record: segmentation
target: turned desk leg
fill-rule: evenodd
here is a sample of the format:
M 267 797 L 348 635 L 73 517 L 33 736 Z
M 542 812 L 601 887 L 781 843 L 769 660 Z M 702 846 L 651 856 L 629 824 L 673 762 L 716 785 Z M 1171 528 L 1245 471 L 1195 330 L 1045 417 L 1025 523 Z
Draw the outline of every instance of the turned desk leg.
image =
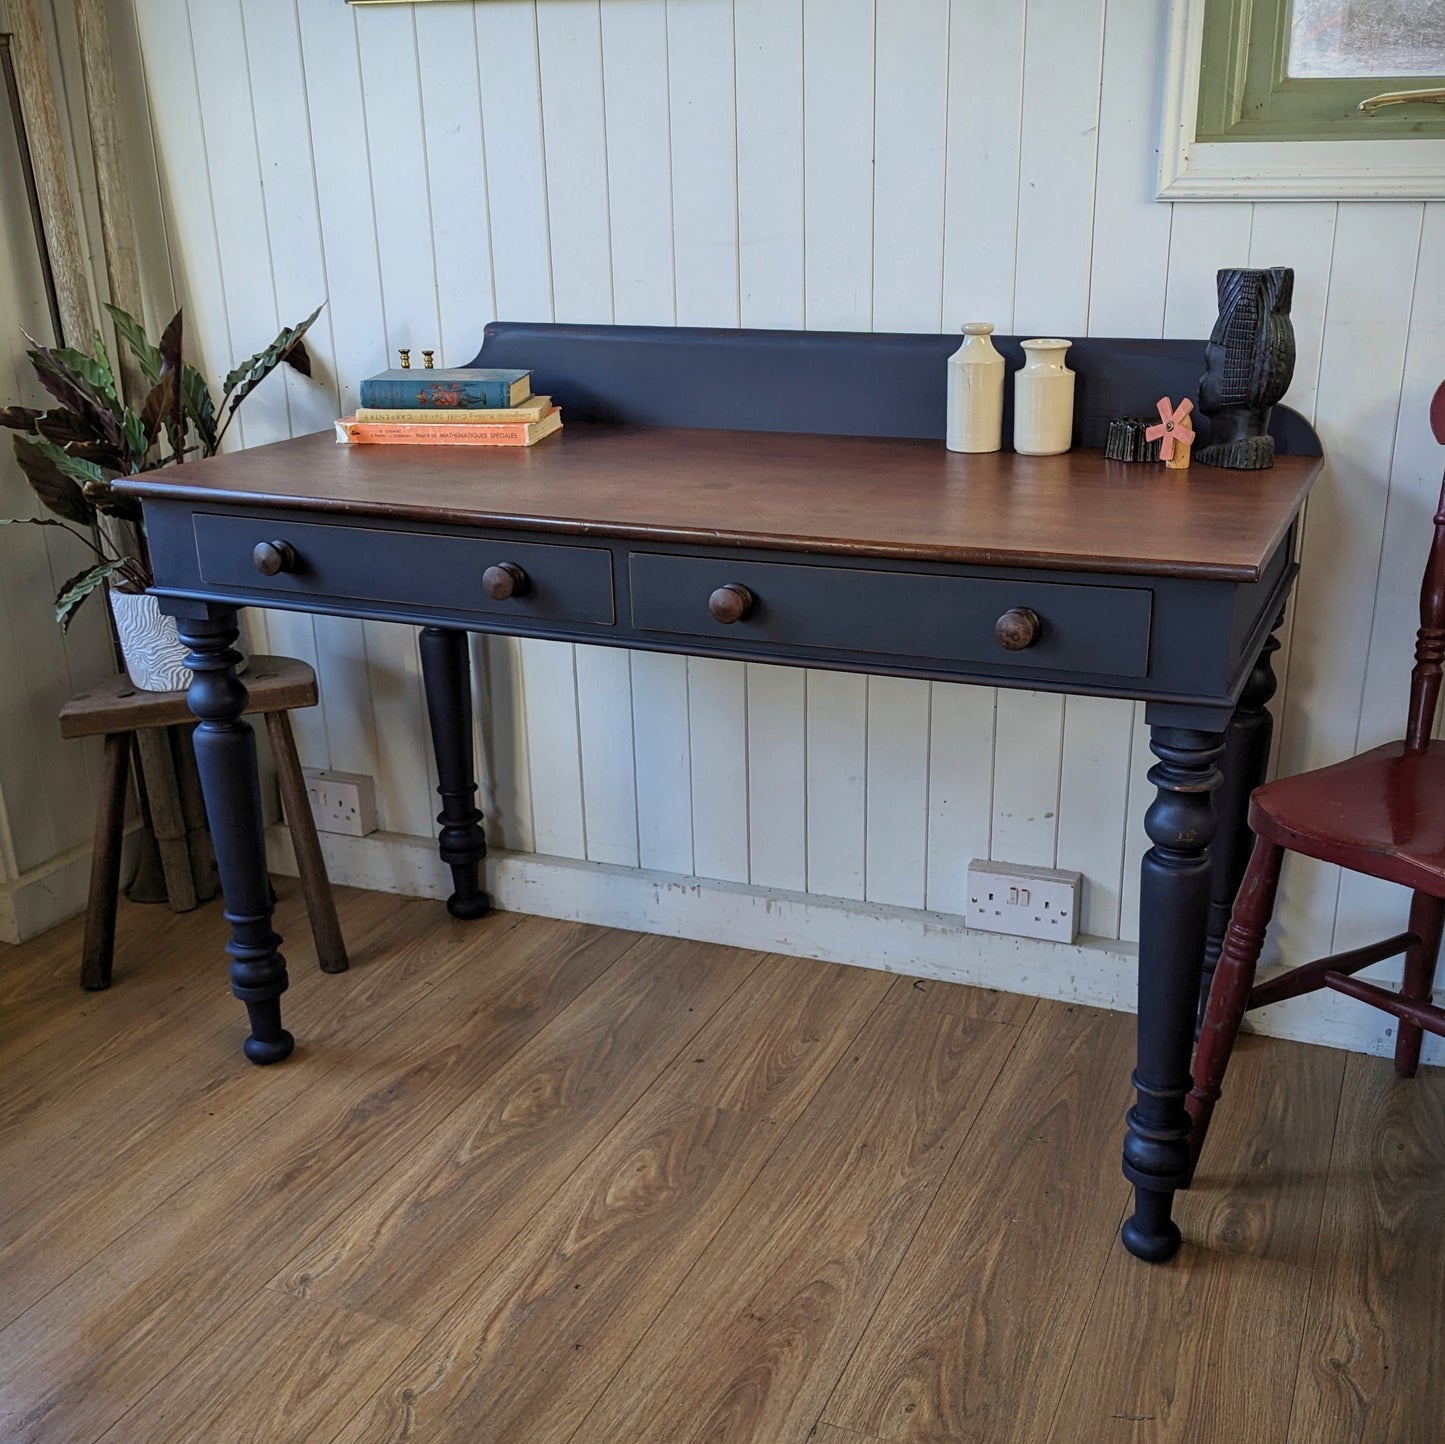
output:
M 180 638 L 191 650 L 186 662 L 195 672 L 187 700 L 199 723 L 194 733 L 194 748 L 232 937 L 228 947 L 232 993 L 246 1005 L 252 1031 L 243 1048 L 252 1063 L 277 1063 L 291 1054 L 295 1040 L 281 1025 L 280 996 L 289 985 L 285 961 L 279 950 L 281 939 L 271 928 L 273 904 L 264 846 L 264 829 L 255 740 L 251 726 L 242 716 L 249 695 L 234 671 L 241 655 L 233 649 L 238 631 L 235 609 L 208 606 L 206 617 L 177 617 Z
M 1222 733 L 1153 724 L 1150 748 L 1159 760 L 1148 775 L 1158 792 L 1145 817 L 1146 830 L 1153 844 L 1142 862 L 1137 1059 L 1133 1082 L 1138 1098 L 1127 1117 L 1122 1170 L 1135 1188 L 1135 1212 L 1123 1227 L 1123 1242 L 1131 1254 L 1149 1261 L 1168 1260 L 1180 1247 L 1181 1235 L 1171 1216 L 1174 1192 L 1187 1185 L 1190 1172 L 1190 1121 L 1184 1103 L 1191 1084 L 1190 1062 L 1211 882 L 1209 846 L 1215 823 L 1211 794 L 1221 780 L 1216 764 L 1225 746 Z
M 1266 708 L 1278 687 L 1271 660 L 1281 644 L 1272 633 L 1266 640 L 1248 678 L 1225 736 L 1225 748 L 1222 764 L 1223 781 L 1215 795 L 1216 831 L 1213 845 L 1211 899 L 1196 1023 L 1201 1022 L 1233 907 L 1252 849 L 1253 837 L 1248 824 L 1249 796 L 1265 781 L 1273 735 L 1273 717 Z
M 479 867 L 487 852 L 481 813 L 475 804 L 477 789 L 473 751 L 474 740 L 467 633 L 429 625 L 421 630 L 420 647 L 424 681 L 443 809 L 438 816 L 440 857 L 452 870 L 454 891 L 446 903 L 452 916 L 467 919 L 483 916 L 490 908 L 490 899 L 479 883 Z

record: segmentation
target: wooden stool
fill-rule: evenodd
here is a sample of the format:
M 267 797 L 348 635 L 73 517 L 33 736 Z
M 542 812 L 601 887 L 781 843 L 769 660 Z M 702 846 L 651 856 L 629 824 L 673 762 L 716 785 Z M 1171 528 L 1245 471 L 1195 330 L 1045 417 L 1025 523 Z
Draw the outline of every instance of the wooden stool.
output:
M 131 735 L 193 721 L 185 691 L 142 692 L 123 675 L 108 679 L 66 703 L 59 715 L 61 735 L 70 738 L 104 735 L 104 760 L 93 852 L 81 979 L 86 990 L 110 987 Z M 329 974 L 347 970 L 348 960 L 288 716 L 290 709 L 317 705 L 318 693 L 314 671 L 306 662 L 282 657 L 252 656 L 242 679 L 250 696 L 244 712 L 264 714 L 320 966 Z

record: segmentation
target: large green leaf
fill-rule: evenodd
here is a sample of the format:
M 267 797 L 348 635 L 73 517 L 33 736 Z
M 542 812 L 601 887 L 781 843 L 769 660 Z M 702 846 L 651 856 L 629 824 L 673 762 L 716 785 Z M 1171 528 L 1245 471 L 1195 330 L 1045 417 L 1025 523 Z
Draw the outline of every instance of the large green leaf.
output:
M 64 631 L 68 629 L 76 611 L 86 598 L 112 576 L 122 570 L 123 562 L 106 561 L 89 567 L 70 579 L 62 585 L 55 599 L 56 619 Z
M 143 521 L 143 510 L 139 501 L 116 492 L 109 477 L 85 483 L 83 490 L 85 497 L 102 512 L 125 521 L 139 522 Z
M 306 375 L 311 375 L 310 359 L 302 339 L 321 313 L 319 307 L 297 326 L 284 328 L 268 346 L 232 370 L 223 381 L 223 403 L 229 400 L 231 413 L 282 361 L 290 361 L 297 370 Z
M 86 419 L 102 437 L 118 448 L 124 445 L 123 429 L 119 418 L 106 395 L 94 389 L 86 378 L 76 371 L 52 349 L 36 345 L 28 353 L 40 381 L 62 405 Z
M 114 408 L 118 403 L 118 394 L 114 374 L 101 337 L 97 333 L 93 342 L 93 355 L 68 347 L 55 348 L 51 354 L 84 380 L 95 394 L 108 400 Z
M 159 379 L 162 367 L 161 351 L 149 341 L 141 323 L 118 306 L 107 304 L 106 309 L 111 316 L 118 333 L 127 345 L 149 383 L 153 384 Z
M 183 311 L 178 309 L 163 332 L 159 345 L 160 370 L 159 375 L 179 370 L 183 361 Z
M 89 445 L 102 441 L 86 418 L 66 408 L 54 407 L 40 414 L 33 428 L 37 433 L 58 445 L 67 446 L 72 444 Z
M 62 474 L 75 482 L 83 488 L 90 483 L 103 481 L 107 479 L 101 467 L 94 462 L 69 453 L 49 440 L 42 439 L 31 443 L 55 465 Z
M 53 408 L 39 416 L 34 429 L 44 439 L 60 447 L 69 455 L 83 458 L 98 465 L 104 470 L 124 474 L 133 470 L 129 441 L 123 432 L 122 443 L 119 447 L 106 436 L 97 433 L 88 419 L 64 408 Z
M 130 465 L 122 469 L 128 474 L 138 468 L 154 438 L 154 434 L 148 434 L 144 417 L 127 408 L 122 411 L 123 428 L 128 447 Z
M 43 348 L 37 348 L 27 353 L 42 385 L 67 409 L 76 413 L 88 414 L 96 405 L 95 400 L 87 394 L 84 382 Z
M 215 453 L 218 443 L 216 407 L 207 383 L 193 366 L 185 364 L 182 371 L 181 394 L 185 417 L 194 425 L 202 444 L 203 455 L 209 456 Z
M 16 406 L 12 407 L 0 406 L 0 426 L 25 432 L 35 431 L 37 420 L 46 413 L 30 408 Z
M 42 504 L 61 518 L 89 527 L 95 521 L 95 508 L 86 498 L 79 483 L 56 463 L 54 455 L 66 455 L 50 443 L 31 440 L 18 434 L 14 439 L 15 453 L 20 467 Z
M 174 426 L 174 415 L 178 394 L 175 373 L 168 371 L 152 386 L 142 405 L 140 420 L 142 435 L 146 444 L 141 451 L 142 456 L 158 436 L 163 425 L 170 421 Z

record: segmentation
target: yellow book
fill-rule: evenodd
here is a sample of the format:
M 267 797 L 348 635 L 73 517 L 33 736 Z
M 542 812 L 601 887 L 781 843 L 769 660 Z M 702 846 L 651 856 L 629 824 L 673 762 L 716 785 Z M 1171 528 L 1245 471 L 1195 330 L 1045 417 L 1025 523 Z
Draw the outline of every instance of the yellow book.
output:
M 470 425 L 444 426 L 362 422 L 353 417 L 341 418 L 336 424 L 337 442 L 351 444 L 410 445 L 529 446 L 561 429 L 562 423 L 560 410 L 554 406 L 543 418 L 533 423 L 496 423 L 482 426 Z
M 396 424 L 450 425 L 485 424 L 532 424 L 542 419 L 552 407 L 551 397 L 533 395 L 520 405 L 507 408 L 410 408 L 357 407 L 354 419 L 358 422 Z

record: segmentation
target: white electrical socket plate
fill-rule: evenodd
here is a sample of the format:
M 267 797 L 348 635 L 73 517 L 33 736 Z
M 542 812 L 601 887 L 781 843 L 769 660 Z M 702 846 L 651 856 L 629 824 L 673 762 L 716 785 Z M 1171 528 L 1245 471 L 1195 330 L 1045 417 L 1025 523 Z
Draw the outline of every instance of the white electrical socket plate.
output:
M 999 933 L 1071 943 L 1077 938 L 1082 879 L 1081 873 L 974 859 L 969 865 L 967 921 L 970 927 Z
M 377 824 L 374 781 L 370 776 L 325 769 L 305 768 L 303 774 L 317 830 L 355 836 L 365 836 L 376 830 Z

